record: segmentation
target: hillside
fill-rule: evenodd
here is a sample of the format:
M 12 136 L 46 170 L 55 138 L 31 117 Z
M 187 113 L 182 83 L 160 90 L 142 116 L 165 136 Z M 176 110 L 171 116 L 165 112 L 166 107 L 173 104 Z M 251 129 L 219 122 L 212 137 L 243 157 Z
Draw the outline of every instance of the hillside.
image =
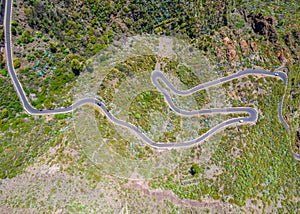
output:
M 85 75 L 98 73 L 91 71 L 91 63 L 113 43 L 129 37 L 162 37 L 177 38 L 201 55 L 206 73 L 197 76 L 186 66 L 173 59 L 151 55 L 125 58 L 108 70 L 101 83 L 96 81 L 95 92 L 113 112 L 116 105 L 126 114 L 124 118 L 157 141 L 172 142 L 181 139 L 190 139 L 205 133 L 216 123 L 239 115 L 200 116 L 195 119 L 183 119 L 170 110 L 161 94 L 154 90 L 151 84 L 140 82 L 141 93 L 132 95 L 132 100 L 126 104 L 121 98 L 118 103 L 116 97 L 126 98 L 126 93 L 120 93 L 127 87 L 139 87 L 137 83 L 126 85 L 127 81 L 141 77 L 145 71 L 153 71 L 158 61 L 166 74 L 177 79 L 176 86 L 186 89 L 212 79 L 228 76 L 248 68 L 259 68 L 282 71 L 288 74 L 288 83 L 286 91 L 281 80 L 274 78 L 251 75 L 222 84 L 214 88 L 196 93 L 190 106 L 188 98 L 176 98 L 177 104 L 187 108 L 232 107 L 242 106 L 256 108 L 259 112 L 257 124 L 228 127 L 216 136 L 195 147 L 180 151 L 162 152 L 140 144 L 138 140 L 112 123 L 95 108 L 82 108 L 84 112 L 89 112 L 93 115 L 99 138 L 94 135 L 91 146 L 81 142 L 88 135 L 80 136 L 79 131 L 88 132 L 86 121 L 78 119 L 75 113 L 43 116 L 31 116 L 25 112 L 11 83 L 5 64 L 6 57 L 3 48 L 0 62 L 0 131 L 0 209 L 9 213 L 24 209 L 34 212 L 78 213 L 123 212 L 127 209 L 135 213 L 149 212 L 184 213 L 193 211 L 198 212 L 277 212 L 292 213 L 299 209 L 299 162 L 294 159 L 293 152 L 300 154 L 300 57 L 300 6 L 298 1 L 238 1 L 232 0 L 162 1 L 134 0 L 130 1 L 78 0 L 51 1 L 43 0 L 25 0 L 13 2 L 12 31 L 14 65 L 19 79 L 32 106 L 39 109 L 63 108 L 72 104 L 77 94 L 73 91 L 87 89 L 78 87 Z M 137 182 L 122 174 L 137 172 L 130 167 L 123 169 L 121 161 L 126 160 L 146 163 L 137 166 L 146 170 Z M 96 163 L 90 156 L 101 147 L 103 142 L 108 143 L 103 151 L 112 151 L 114 165 L 107 163 L 102 159 Z M 147 169 L 159 160 L 177 160 L 175 169 L 167 164 L 153 176 Z M 278 119 L 278 103 L 285 92 L 283 116 L 291 128 L 288 133 Z M 4 32 L 1 28 L 0 35 L 2 45 L 4 41 Z

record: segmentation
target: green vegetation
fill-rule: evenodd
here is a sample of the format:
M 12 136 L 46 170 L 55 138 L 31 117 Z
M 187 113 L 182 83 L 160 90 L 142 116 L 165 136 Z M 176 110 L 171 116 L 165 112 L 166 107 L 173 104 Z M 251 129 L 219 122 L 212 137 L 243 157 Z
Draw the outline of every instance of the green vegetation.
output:
M 31 87 L 33 91 L 38 90 L 42 76 L 48 78 L 43 84 L 45 88 L 58 89 L 44 94 L 44 99 L 51 100 L 52 104 L 58 106 L 65 105 L 56 97 L 63 91 L 67 92 L 67 88 L 52 86 L 57 85 L 63 86 L 73 81 L 83 68 L 78 69 L 78 63 L 74 63 L 77 68 L 73 69 L 71 63 L 63 64 L 69 54 L 75 54 L 83 57 L 82 63 L 92 55 L 96 54 L 121 35 L 149 34 L 153 33 L 171 35 L 175 33 L 179 33 L 210 58 L 217 66 L 217 72 L 233 71 L 254 65 L 259 65 L 269 69 L 279 66 L 278 53 L 282 48 L 287 46 L 292 53 L 292 57 L 297 56 L 297 47 L 293 45 L 297 39 L 297 16 L 286 16 L 287 10 L 291 14 L 295 13 L 295 2 L 293 1 L 286 7 L 280 2 L 273 2 L 268 5 L 264 2 L 257 2 L 257 7 L 247 1 L 240 2 L 228 1 L 213 2 L 215 1 L 196 2 L 188 4 L 184 1 L 176 2 L 163 1 L 153 4 L 147 1 L 131 2 L 125 5 L 118 1 L 113 6 L 110 2 L 95 4 L 89 1 L 84 1 L 83 7 L 68 2 L 64 3 L 43 1 L 26 1 L 17 3 L 19 8 L 24 11 L 26 22 L 22 21 L 22 17 L 16 14 L 12 25 L 13 29 L 21 27 L 22 34 L 16 34 L 17 47 L 22 46 L 31 53 L 32 45 L 44 52 L 46 48 L 50 48 L 52 55 L 46 55 L 42 54 L 21 63 L 24 68 L 29 64 L 35 67 L 24 74 L 27 80 L 23 82 L 27 88 Z M 285 20 L 285 22 L 280 21 L 275 27 L 278 39 L 276 45 L 270 49 L 270 43 L 267 38 L 260 35 L 251 28 L 254 14 L 261 13 L 265 16 L 272 15 L 279 20 Z M 224 45 L 224 40 L 227 36 L 231 43 L 238 42 L 243 39 L 246 43 L 247 47 L 244 52 L 239 44 L 234 44 L 232 48 L 236 49 L 237 61 L 232 61 L 226 56 L 228 51 Z M 193 77 L 189 71 L 181 66 L 177 72 L 185 84 L 189 85 Z M 205 104 L 205 91 L 201 91 L 197 99 L 200 107 Z M 76 74 L 74 78 L 66 78 L 59 76 L 61 72 L 56 72 L 54 68 L 63 70 L 66 75 L 70 76 L 70 71 Z M 249 14 L 249 18 L 245 20 L 242 8 L 249 8 L 244 14 Z M 254 46 L 259 47 L 259 53 L 255 50 Z M 261 53 L 262 57 L 254 56 Z
M 8 177 L 11 178 L 17 175 L 37 158 L 47 152 L 49 148 L 59 144 L 61 140 L 56 130 L 58 130 L 65 125 L 62 117 L 57 115 L 55 124 L 53 120 L 46 122 L 43 117 L 34 117 L 23 113 L 23 108 L 20 103 L 19 99 L 12 85 L 8 79 L 0 78 L 0 84 L 1 88 L 0 93 L 1 100 L 0 101 L 0 131 L 2 135 L 0 143 L 0 178 L 4 178 Z
M 295 153 L 300 154 L 300 118 L 298 115 L 300 103 L 300 78 L 299 71 L 300 73 L 300 68 L 299 64 L 294 64 L 296 65 L 291 66 L 289 73 L 288 72 L 289 78 L 288 87 L 287 87 L 285 99 L 285 105 L 283 109 L 283 114 L 287 116 L 291 131 L 290 135 L 291 134 L 290 138 L 292 149 Z
M 15 69 L 20 68 L 21 67 L 21 63 L 19 59 L 14 59 L 13 61 L 13 65 Z
M 209 162 L 199 166 L 207 171 L 210 166 L 216 166 L 223 172 L 214 174 L 212 178 L 205 177 L 205 173 L 201 173 L 194 179 L 184 172 L 193 170 L 188 170 L 190 160 L 182 160 L 180 169 L 167 177 L 169 178 L 157 178 L 157 180 L 151 182 L 154 188 L 158 187 L 171 189 L 182 198 L 201 199 L 208 195 L 213 198 L 231 202 L 243 207 L 247 199 L 256 199 L 262 201 L 263 205 L 260 209 L 265 209 L 271 203 L 275 204 L 279 201 L 285 205 L 284 210 L 289 211 L 295 210 L 297 205 L 292 199 L 296 193 L 297 181 L 294 179 L 299 168 L 291 153 L 288 134 L 278 119 L 278 104 L 283 92 L 283 85 L 281 81 L 274 81 L 274 78 L 266 78 L 266 80 L 259 84 L 260 90 L 265 91 L 266 95 L 262 94 L 255 97 L 255 103 L 263 111 L 255 126 L 243 126 L 236 128 L 227 128 L 222 140 L 212 148 L 212 156 Z M 204 155 L 197 148 L 191 150 L 192 159 Z M 171 178 L 179 172 L 181 173 L 181 185 L 176 179 Z M 255 90 L 251 88 L 240 87 L 241 94 L 245 90 Z M 254 99 L 248 92 L 248 99 Z M 244 81 L 239 80 L 236 87 Z M 230 93 L 237 90 L 227 89 Z M 243 103 L 238 101 L 237 106 Z M 260 78 L 255 78 L 258 83 Z M 206 144 L 214 144 L 213 141 Z M 167 182 L 159 182 L 165 180 Z M 284 195 L 284 199 L 280 199 Z
M 37 38 L 41 38 L 42 36 L 42 32 L 37 31 L 36 34 Z
M 2 76 L 4 76 L 4 77 L 8 75 L 8 73 L 6 69 L 3 69 L 0 71 Z
M 213 72 L 220 76 L 227 76 L 241 69 L 259 66 L 272 70 L 285 64 L 290 67 L 288 85 L 283 112 L 291 128 L 290 137 L 278 119 L 278 103 L 283 91 L 282 82 L 274 79 L 252 76 L 222 84 L 229 106 L 249 106 L 259 109 L 259 117 L 256 125 L 226 128 L 220 140 L 211 139 L 203 145 L 188 150 L 191 155 L 180 160 L 179 166 L 169 175 L 153 178 L 150 183 L 151 187 L 171 190 L 182 199 L 187 198 L 200 201 L 204 199 L 214 199 L 235 204 L 241 207 L 251 203 L 250 207 L 235 212 L 259 212 L 290 213 L 298 212 L 299 164 L 293 159 L 291 151 L 300 153 L 299 108 L 299 70 L 299 31 L 299 7 L 297 1 L 173 1 L 164 0 L 156 2 L 144 0 L 123 2 L 124 1 L 60 1 L 28 0 L 30 1 L 14 1 L 12 25 L 14 64 L 26 94 L 37 99 L 29 99 L 33 106 L 39 108 L 55 108 L 61 106 L 68 106 L 71 102 L 71 89 L 78 76 L 86 69 L 92 71 L 91 63 L 88 59 L 99 52 L 113 41 L 128 36 L 151 34 L 162 35 L 178 35 L 198 49 L 216 66 Z M 81 151 L 72 131 L 64 133 L 69 124 L 70 114 L 56 115 L 52 118 L 30 116 L 25 113 L 9 80 L 2 54 L 0 57 L 0 127 L 1 131 L 0 152 L 0 178 L 15 178 L 29 165 L 34 163 L 54 165 L 59 164 L 63 179 L 67 179 L 75 183 L 70 192 L 64 192 L 67 196 L 64 201 L 69 201 L 66 212 L 93 212 L 81 201 L 86 195 L 71 202 L 68 194 L 73 194 L 73 188 L 89 194 L 103 179 L 98 171 Z M 206 124 L 218 119 L 223 120 L 238 115 L 226 115 L 214 117 L 197 117 L 200 129 L 191 134 L 181 135 L 182 128 L 179 124 L 186 121 L 168 110 L 163 98 L 158 92 L 150 90 L 137 95 L 129 105 L 129 122 L 137 125 L 145 132 L 152 130 L 149 121 L 155 120 L 155 113 L 159 111 L 162 121 L 166 115 L 170 120 L 166 130 L 154 140 L 166 142 L 182 138 L 198 136 L 206 132 L 209 128 Z M 99 94 L 108 104 L 112 102 L 118 88 L 128 76 L 135 77 L 141 72 L 153 70 L 156 60 L 155 55 L 142 58 L 128 59 L 110 71 L 100 86 Z M 148 147 L 130 147 L 131 142 L 123 138 L 106 118 L 96 113 L 99 130 L 111 147 L 112 151 L 122 156 L 138 160 L 150 157 L 156 152 Z M 2 201 L 14 207 L 45 207 L 37 211 L 42 213 L 57 212 L 52 206 L 46 207 L 49 194 L 45 193 L 47 200 L 29 197 L 42 191 L 36 185 L 28 186 L 37 192 L 21 194 L 18 189 L 16 194 Z M 164 72 L 177 77 L 186 88 L 190 88 L 204 81 L 174 60 L 161 59 Z M 211 102 L 208 91 L 204 90 L 192 95 L 199 109 Z M 119 194 L 130 198 L 135 203 L 140 199 L 135 192 L 125 191 Z M 174 213 L 181 212 L 172 204 L 167 202 Z M 4 31 L 0 28 L 0 41 L 4 42 Z M 108 202 L 118 201 L 113 194 Z M 17 198 L 21 195 L 27 196 L 23 201 Z M 111 181 L 106 181 L 105 186 L 111 186 Z M 86 179 L 76 183 L 78 177 Z M 137 213 L 142 210 L 132 206 Z M 41 183 L 46 186 L 55 182 Z M 52 191 L 61 191 L 57 186 Z M 117 180 L 122 184 L 127 181 Z M 59 184 L 65 187 L 66 183 Z
M 132 161 L 136 160 L 147 159 L 147 158 L 152 156 L 154 154 L 153 153 L 152 149 L 148 146 L 130 146 L 132 142 L 131 142 L 126 139 L 119 133 L 117 131 L 113 124 L 108 121 L 106 117 L 102 116 L 98 111 L 95 111 L 95 115 L 97 119 L 97 124 L 102 137 L 111 139 L 110 140 L 109 149 L 124 158 L 128 158 L 132 159 Z M 97 149 L 97 144 L 95 141 L 93 148 L 94 150 Z M 101 168 L 101 165 L 97 166 Z
M 33 42 L 31 35 L 31 34 L 27 29 L 26 31 L 22 33 L 21 37 L 21 41 L 26 44 L 26 43 Z
M 75 75 L 79 75 L 81 70 L 83 69 L 83 67 L 80 62 L 76 59 L 74 59 L 71 61 L 71 65 L 72 71 L 73 71 Z
M 46 37 L 42 37 L 42 39 L 44 42 L 48 42 L 49 40 L 50 39 Z
M 151 125 L 151 118 L 153 118 L 155 114 L 155 112 L 166 113 L 166 109 L 168 109 L 167 105 L 164 100 L 163 96 L 158 92 L 151 91 L 147 91 L 137 96 L 132 102 L 129 108 L 130 121 L 135 125 L 142 127 L 144 131 L 150 131 Z M 162 118 L 155 118 L 158 116 L 155 116 L 154 120 L 158 120 Z
M 199 174 L 201 170 L 200 169 L 199 165 L 197 164 L 193 164 L 190 170 L 190 173 L 193 175 Z

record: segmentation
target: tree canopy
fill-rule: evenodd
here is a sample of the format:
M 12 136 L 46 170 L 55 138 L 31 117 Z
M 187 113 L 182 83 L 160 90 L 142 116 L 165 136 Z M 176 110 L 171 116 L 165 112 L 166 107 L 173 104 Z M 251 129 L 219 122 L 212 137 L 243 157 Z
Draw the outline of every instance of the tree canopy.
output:
M 196 175 L 196 174 L 200 173 L 200 168 L 198 164 L 193 164 L 190 170 L 190 172 L 192 175 Z

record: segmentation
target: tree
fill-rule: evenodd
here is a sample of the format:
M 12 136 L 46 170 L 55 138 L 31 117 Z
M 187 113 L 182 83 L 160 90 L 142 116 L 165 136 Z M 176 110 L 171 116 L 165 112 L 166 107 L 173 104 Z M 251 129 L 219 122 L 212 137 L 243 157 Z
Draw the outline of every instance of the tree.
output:
M 0 31 L 0 42 L 4 42 L 4 32 L 2 28 Z
M 82 70 L 82 66 L 80 62 L 76 59 L 73 59 L 71 62 L 71 66 L 72 70 L 75 75 L 79 75 L 81 70 Z
M 31 62 L 35 60 L 35 56 L 31 54 L 28 54 L 27 57 L 28 62 Z
M 30 32 L 26 30 L 26 31 L 22 33 L 21 39 L 23 43 L 29 43 L 31 38 L 31 33 Z
M 200 168 L 198 164 L 193 164 L 190 170 L 190 173 L 193 175 L 200 173 Z
M 17 32 L 15 28 L 13 27 L 11 27 L 12 35 L 16 36 L 17 34 Z
M 5 66 L 5 62 L 3 58 L 3 56 L 4 55 L 0 54 L 0 69 L 3 69 Z
M 7 70 L 6 69 L 2 69 L 0 72 L 2 76 L 7 76 Z
M 19 59 L 14 59 L 13 61 L 13 65 L 15 69 L 20 68 L 21 67 L 21 63 L 20 63 Z
M 63 52 L 65 55 L 69 54 L 69 49 L 67 48 L 63 50 Z
M 38 31 L 37 30 L 36 35 L 39 39 L 40 38 L 42 37 L 42 32 Z
M 42 39 L 44 42 L 48 42 L 49 40 L 49 38 L 45 37 L 44 35 Z
M 49 47 L 50 45 L 50 50 L 52 53 L 56 53 L 57 49 L 57 44 L 53 42 L 50 42 Z
M 18 26 L 18 22 L 17 21 L 13 21 L 12 20 L 11 25 L 15 27 Z
M 2 111 L 1 115 L 1 119 L 8 117 L 9 113 L 8 115 L 8 111 L 5 107 Z

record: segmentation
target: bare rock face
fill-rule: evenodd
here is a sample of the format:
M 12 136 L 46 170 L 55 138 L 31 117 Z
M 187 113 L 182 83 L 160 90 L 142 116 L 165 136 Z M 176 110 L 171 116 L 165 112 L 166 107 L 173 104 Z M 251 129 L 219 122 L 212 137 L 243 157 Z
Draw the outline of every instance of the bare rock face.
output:
M 240 45 L 243 56 L 245 56 L 248 52 L 248 46 L 247 42 L 243 39 L 240 41 Z
M 223 39 L 224 45 L 226 48 L 226 54 L 228 58 L 229 61 L 231 62 L 236 60 L 237 58 L 237 53 L 235 49 L 236 49 L 236 41 L 232 41 L 227 37 L 226 37 Z
M 227 37 L 226 36 L 223 40 L 225 46 L 229 45 L 231 43 L 229 38 Z
M 277 55 L 279 60 L 281 63 L 285 63 L 286 61 L 286 59 L 284 55 L 284 53 L 281 49 L 281 51 L 279 51 Z
M 270 42 L 275 43 L 278 41 L 278 36 L 275 29 L 275 18 L 272 16 L 263 16 L 260 12 L 259 14 L 251 16 L 250 16 L 252 19 L 252 27 L 255 33 L 261 35 L 266 36 L 269 40 Z
M 293 61 L 293 60 L 291 56 L 291 55 L 286 47 L 283 47 L 282 49 L 278 51 L 277 56 L 282 65 L 284 65 L 289 61 L 291 64 Z
M 300 58 L 299 53 L 300 49 L 299 44 L 300 46 L 300 35 L 298 31 L 294 30 L 293 29 L 292 34 L 287 34 L 283 35 L 283 38 L 286 45 L 289 49 L 294 59 L 299 60 Z
M 226 55 L 227 53 L 228 59 L 229 61 L 233 61 L 236 57 L 236 52 L 233 46 L 230 45 L 227 50 Z

